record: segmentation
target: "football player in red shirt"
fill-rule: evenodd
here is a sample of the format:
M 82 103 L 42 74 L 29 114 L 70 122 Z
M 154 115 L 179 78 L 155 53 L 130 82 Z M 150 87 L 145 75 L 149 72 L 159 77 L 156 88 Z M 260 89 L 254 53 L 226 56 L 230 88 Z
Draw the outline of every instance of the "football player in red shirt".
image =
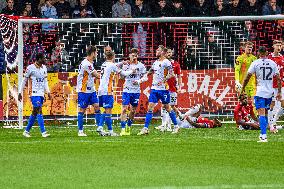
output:
M 181 71 L 180 64 L 176 61 L 172 59 L 173 55 L 173 50 L 169 48 L 168 49 L 167 54 L 167 58 L 172 64 L 174 76 L 170 78 L 167 80 L 168 88 L 168 89 L 170 93 L 170 103 L 171 107 L 176 113 L 176 115 L 181 115 L 177 108 L 177 93 L 180 92 L 181 88 Z M 168 113 L 165 109 L 161 108 L 162 125 L 156 128 L 162 131 L 168 130 L 166 131 L 171 131 L 171 120 Z M 177 117 L 177 119 L 179 119 L 178 116 Z M 178 122 L 180 121 L 178 120 L 177 120 Z
M 256 116 L 255 115 L 252 104 L 250 103 L 248 103 L 247 95 L 245 94 L 240 94 L 238 103 L 234 110 L 234 119 L 239 130 L 246 130 L 259 129 L 259 124 Z
M 272 133 L 276 133 L 277 132 L 277 128 L 281 129 L 283 127 L 278 127 L 276 126 L 276 122 L 279 118 L 279 117 L 283 115 L 284 101 L 284 83 L 283 79 L 284 75 L 284 56 L 280 54 L 280 53 L 282 49 L 282 41 L 278 40 L 274 40 L 273 43 L 273 47 L 274 51 L 273 52 L 269 54 L 268 58 L 272 60 L 277 64 L 280 74 L 280 78 L 282 78 L 282 87 L 281 91 L 282 97 L 280 101 L 281 105 L 279 108 L 275 106 L 276 101 L 277 89 L 277 81 L 275 77 L 273 77 L 273 84 L 274 96 L 272 99 L 272 101 L 269 112 L 268 113 L 268 118 L 270 130 Z

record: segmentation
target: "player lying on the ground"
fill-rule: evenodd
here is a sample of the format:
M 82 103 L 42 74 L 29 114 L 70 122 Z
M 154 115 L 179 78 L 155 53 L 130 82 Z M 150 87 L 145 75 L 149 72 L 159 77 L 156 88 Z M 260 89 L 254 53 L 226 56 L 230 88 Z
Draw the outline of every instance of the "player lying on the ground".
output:
M 179 124 L 180 128 L 210 128 L 221 127 L 222 125 L 222 123 L 216 118 L 215 118 L 212 120 L 208 119 L 210 118 L 205 118 L 201 116 L 202 108 L 203 107 L 199 104 L 189 109 L 185 114 L 181 115 L 180 114 L 181 120 L 178 124 Z
M 248 99 L 246 94 L 240 94 L 238 103 L 234 110 L 234 119 L 239 130 L 246 130 L 259 129 L 259 124 L 254 112 L 252 104 L 248 102 Z

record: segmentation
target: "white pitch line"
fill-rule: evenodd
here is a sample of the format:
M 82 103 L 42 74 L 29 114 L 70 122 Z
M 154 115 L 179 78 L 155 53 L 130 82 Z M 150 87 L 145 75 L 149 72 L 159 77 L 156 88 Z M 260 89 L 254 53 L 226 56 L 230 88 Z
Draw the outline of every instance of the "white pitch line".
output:
M 171 186 L 155 187 L 151 187 L 133 188 L 126 188 L 129 189 L 247 189 L 258 188 L 256 189 L 263 188 L 284 188 L 284 185 L 282 184 L 259 184 L 253 185 L 245 184 L 237 185 L 233 185 L 223 184 L 225 185 L 220 185 L 202 186 L 183 186 L 179 187 Z

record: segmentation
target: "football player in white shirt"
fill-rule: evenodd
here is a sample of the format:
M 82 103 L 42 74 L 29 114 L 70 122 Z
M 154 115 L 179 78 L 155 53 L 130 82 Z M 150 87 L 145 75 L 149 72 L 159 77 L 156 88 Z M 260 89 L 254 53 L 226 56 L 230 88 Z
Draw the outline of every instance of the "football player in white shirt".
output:
M 95 88 L 94 78 L 99 78 L 99 75 L 93 66 L 93 62 L 97 55 L 97 49 L 95 46 L 89 45 L 86 52 L 87 53 L 87 57 L 83 60 L 79 66 L 79 70 L 77 80 L 78 103 L 79 108 L 78 115 L 78 136 L 87 136 L 83 131 L 83 120 L 86 109 L 90 104 L 94 107 L 95 113 L 96 125 L 100 121 L 101 113 L 100 111 L 98 98 L 96 93 Z
M 137 134 L 139 135 L 143 135 L 148 134 L 148 128 L 152 118 L 153 114 L 153 110 L 159 100 L 161 100 L 164 108 L 169 112 L 170 117 L 174 125 L 173 133 L 178 133 L 179 129 L 176 118 L 176 113 L 171 108 L 169 104 L 170 102 L 170 95 L 167 84 L 167 80 L 171 77 L 173 77 L 173 71 L 171 62 L 166 58 L 167 50 L 164 46 L 160 45 L 156 51 L 156 55 L 158 59 L 153 64 L 149 72 L 149 73 L 153 73 L 153 78 L 151 90 L 149 98 L 148 113 L 147 111 L 144 128 Z M 141 79 L 136 81 L 136 83 L 140 83 L 144 81 L 144 77 Z
M 256 94 L 254 97 L 254 104 L 259 116 L 259 123 L 261 131 L 259 138 L 259 142 L 267 142 L 266 130 L 268 123 L 268 119 L 267 114 L 272 100 L 273 92 L 272 87 L 273 89 L 273 76 L 275 76 L 277 80 L 278 86 L 278 90 L 277 99 L 281 99 L 281 81 L 279 75 L 279 71 L 275 62 L 267 58 L 267 51 L 265 47 L 261 46 L 258 51 L 260 58 L 254 61 L 250 66 L 248 70 L 248 73 L 244 81 L 241 93 L 245 93 L 245 88 L 249 80 L 254 73 L 256 75 L 257 83 L 257 89 Z
M 31 137 L 30 133 L 29 133 L 36 119 L 37 118 L 41 133 L 42 133 L 42 137 L 46 137 L 50 136 L 46 131 L 44 126 L 44 122 L 42 112 L 42 107 L 44 100 L 44 95 L 46 91 L 48 94 L 49 99 L 50 97 L 50 91 L 48 86 L 47 75 L 47 70 L 45 65 L 42 65 L 45 63 L 45 59 L 44 54 L 40 53 L 36 55 L 36 59 L 35 63 L 28 66 L 22 82 L 21 88 L 20 88 L 18 96 L 18 100 L 21 101 L 22 99 L 22 93 L 28 79 L 31 78 L 32 82 L 32 92 L 31 101 L 33 106 L 33 110 L 31 115 L 28 121 L 28 124 L 24 132 L 23 131 L 23 136 L 27 137 Z
M 113 91 L 114 80 L 115 74 L 120 74 L 123 76 L 128 76 L 128 75 L 136 73 L 136 70 L 126 71 L 124 71 L 118 68 L 119 63 L 118 65 L 114 63 L 115 55 L 113 51 L 111 51 L 105 53 L 106 61 L 102 65 L 101 69 L 100 84 L 98 91 L 99 101 L 99 106 L 104 108 L 105 109 L 105 113 L 103 113 L 100 119 L 100 121 L 98 125 L 97 132 L 99 132 L 103 131 L 103 126 L 104 122 L 105 122 L 108 128 L 110 137 L 111 136 L 119 136 L 114 132 L 113 132 L 111 115 L 112 117 L 112 110 L 114 102 Z M 104 136 L 104 133 L 100 135 Z
M 140 96 L 140 85 L 134 84 L 134 81 L 142 78 L 146 73 L 146 70 L 145 65 L 138 61 L 138 49 L 136 48 L 132 48 L 130 54 L 129 53 L 130 60 L 128 65 L 123 65 L 122 69 L 126 71 L 129 70 L 136 70 L 136 73 L 125 77 L 125 82 L 123 88 L 122 99 L 122 103 L 121 124 L 121 131 L 120 135 L 122 136 L 126 135 L 130 135 L 130 128 L 133 122 L 135 112 L 138 105 L 139 100 Z M 127 111 L 129 107 L 130 105 L 130 110 L 129 115 L 127 120 Z

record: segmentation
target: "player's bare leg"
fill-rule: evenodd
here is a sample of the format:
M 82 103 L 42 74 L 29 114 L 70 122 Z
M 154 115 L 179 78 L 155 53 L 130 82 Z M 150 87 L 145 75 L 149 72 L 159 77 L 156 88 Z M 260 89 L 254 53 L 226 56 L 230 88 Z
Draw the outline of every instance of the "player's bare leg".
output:
M 163 104 L 163 108 L 165 108 L 169 114 L 170 117 L 172 122 L 173 122 L 174 126 L 172 134 L 173 133 L 178 133 L 179 131 L 179 127 L 177 123 L 176 116 L 176 114 L 174 110 L 172 110 L 170 105 L 168 104 Z
M 127 111 L 129 106 L 127 105 L 123 105 L 122 108 L 121 117 L 120 115 L 121 123 L 121 129 L 120 136 L 122 136 L 126 135 L 126 126 L 127 122 L 126 124 L 127 118 Z

